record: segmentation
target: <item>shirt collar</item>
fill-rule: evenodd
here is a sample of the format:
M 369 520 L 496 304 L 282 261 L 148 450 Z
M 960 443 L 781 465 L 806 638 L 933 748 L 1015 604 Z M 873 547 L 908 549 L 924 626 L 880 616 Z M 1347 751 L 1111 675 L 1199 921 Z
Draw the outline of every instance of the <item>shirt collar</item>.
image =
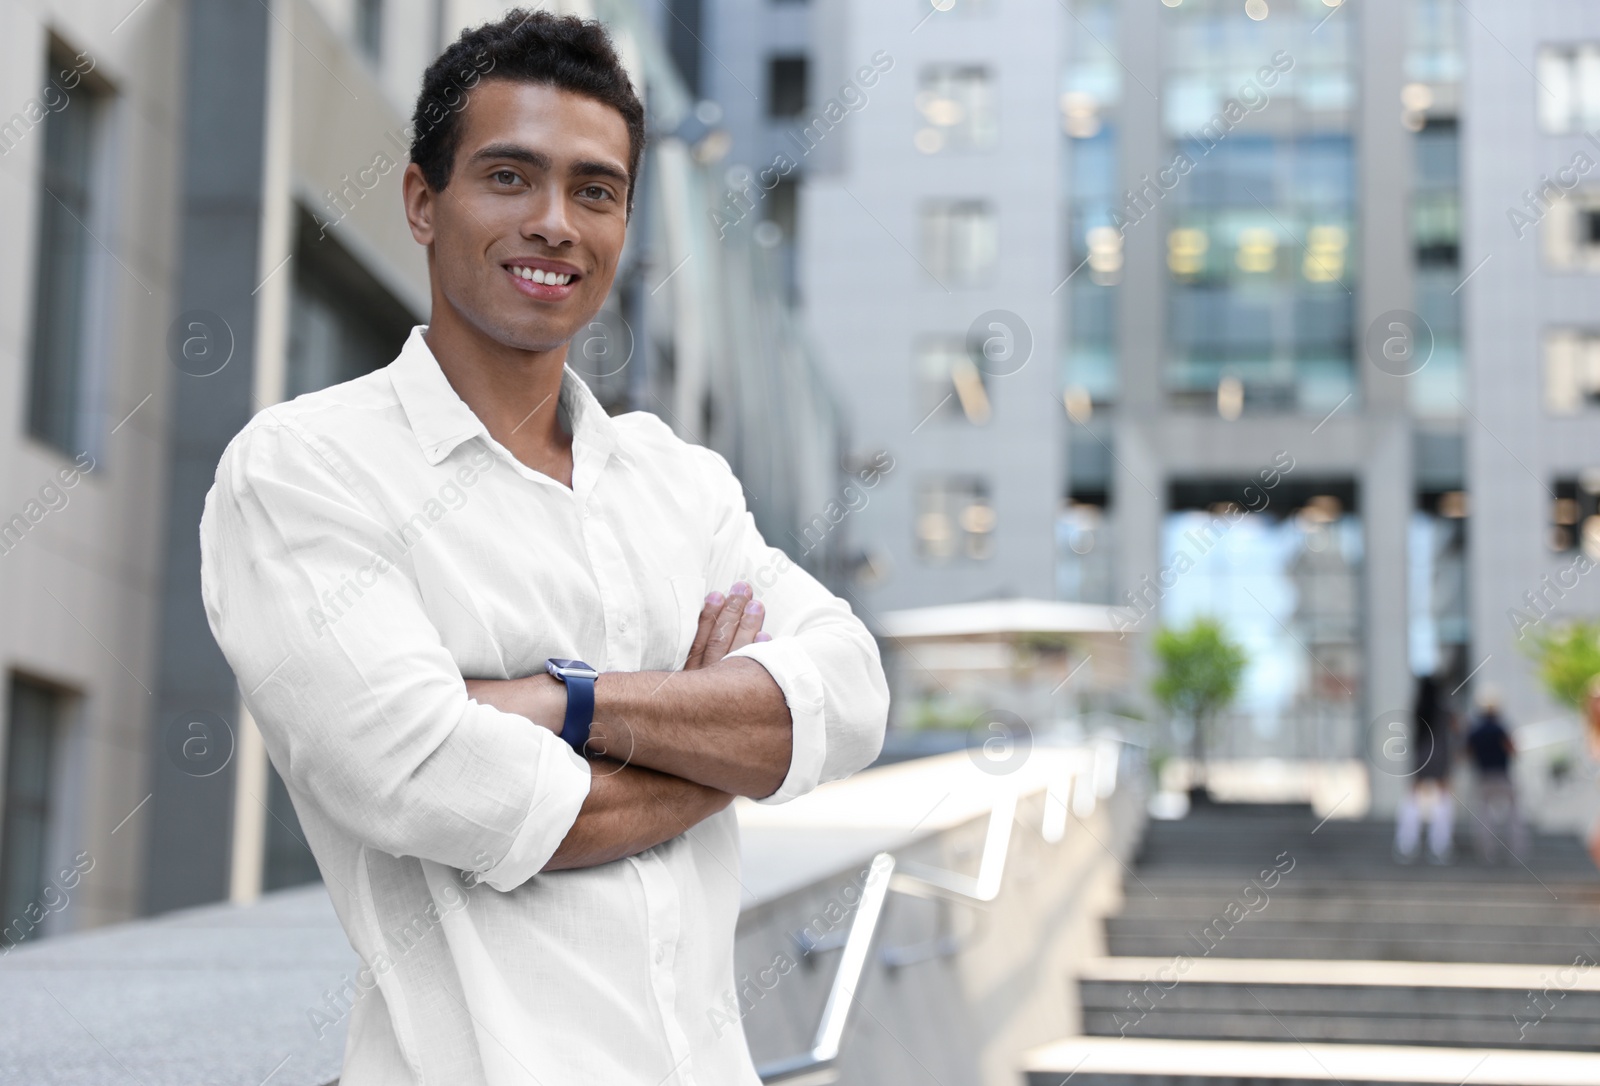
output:
M 388 366 L 391 383 L 429 465 L 437 465 L 458 446 L 472 437 L 490 438 L 486 427 L 450 384 L 423 336 L 427 325 L 415 326 L 397 359 Z M 570 366 L 565 365 L 558 401 L 572 421 L 574 444 L 585 444 L 603 456 L 620 452 L 615 424 L 588 386 Z

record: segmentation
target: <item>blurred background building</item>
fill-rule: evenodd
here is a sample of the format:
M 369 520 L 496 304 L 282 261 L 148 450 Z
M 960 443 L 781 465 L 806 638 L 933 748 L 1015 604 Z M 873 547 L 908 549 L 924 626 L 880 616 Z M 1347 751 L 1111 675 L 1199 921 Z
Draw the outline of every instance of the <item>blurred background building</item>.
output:
M 1514 718 L 1543 721 L 1558 711 L 1535 686 L 1512 610 L 1542 592 L 1550 621 L 1595 610 L 1594 588 L 1544 589 L 1596 535 L 1591 406 L 1586 184 L 1545 185 L 1586 150 L 1600 20 L 1581 5 L 1536 4 L 1512 31 L 1446 0 L 1410 0 L 1383 7 L 1331 0 L 971 1 L 869 5 L 685 0 L 672 11 L 702 91 L 723 104 L 738 162 L 756 172 L 787 154 L 795 169 L 756 203 L 794 245 L 798 301 L 849 407 L 855 457 L 890 451 L 895 473 L 852 520 L 859 603 L 866 611 L 1013 596 L 1113 604 L 1139 631 L 1209 613 L 1224 618 L 1252 656 L 1245 689 L 1225 730 L 1228 755 L 1376 761 L 1410 706 L 1415 676 L 1435 671 L 1463 713 L 1476 683 L 1505 688 Z M 1374 781 L 1378 804 L 1391 803 L 1409 766 Z M 1532 196 L 1534 225 L 1507 223 Z M 869 88 L 857 74 L 875 61 L 886 69 Z
M 614 297 L 570 355 L 611 411 L 648 410 L 729 456 L 764 533 L 841 592 L 868 622 L 907 608 L 1008 598 L 1102 604 L 1130 635 L 1207 613 L 1224 619 L 1252 660 L 1220 754 L 1363 763 L 1381 810 L 1405 783 L 1381 755 L 1419 674 L 1436 671 L 1461 707 L 1480 683 L 1499 686 L 1513 722 L 1557 721 L 1524 656 L 1518 613 L 1543 625 L 1600 610 L 1593 578 L 1569 574 L 1580 555 L 1600 556 L 1600 342 L 1593 317 L 1600 209 L 1600 11 L 1554 0 L 1476 16 L 1452 0 L 934 0 L 598 0 L 570 4 L 613 24 L 649 101 L 652 141 Z M 316 872 L 199 606 L 196 524 L 220 449 L 257 409 L 385 364 L 428 308 L 426 269 L 398 208 L 409 118 L 420 70 L 456 32 L 504 10 L 488 0 L 44 0 L 0 12 L 0 409 L 0 581 L 6 678 L 0 901 L 8 916 L 36 897 L 42 877 L 87 850 L 96 866 L 45 930 L 77 927 L 295 884 Z M 1095 696 L 1098 708 L 1149 714 L 1140 652 L 1128 683 Z M 1550 816 L 1579 819 L 1577 797 Z

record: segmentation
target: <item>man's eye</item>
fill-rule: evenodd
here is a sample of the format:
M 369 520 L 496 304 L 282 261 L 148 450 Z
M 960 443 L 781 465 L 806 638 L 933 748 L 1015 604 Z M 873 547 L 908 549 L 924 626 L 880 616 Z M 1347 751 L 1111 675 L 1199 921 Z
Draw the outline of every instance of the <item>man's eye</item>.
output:
M 587 197 L 595 199 L 607 199 L 611 198 L 611 193 L 602 186 L 596 185 L 590 185 L 581 190 L 581 194 Z
M 508 169 L 494 171 L 496 172 L 491 177 L 498 182 L 509 185 L 514 184 L 519 180 L 518 176 L 515 172 Z

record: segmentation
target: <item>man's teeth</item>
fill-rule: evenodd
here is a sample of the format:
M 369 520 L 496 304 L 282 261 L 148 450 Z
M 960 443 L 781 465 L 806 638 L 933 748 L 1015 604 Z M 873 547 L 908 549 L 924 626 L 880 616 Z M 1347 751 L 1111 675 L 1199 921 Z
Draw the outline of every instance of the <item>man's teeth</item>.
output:
M 535 269 L 524 266 L 511 266 L 512 273 L 524 279 L 537 283 L 549 285 L 566 285 L 572 278 L 571 274 L 559 274 L 551 272 L 547 272 L 542 269 Z

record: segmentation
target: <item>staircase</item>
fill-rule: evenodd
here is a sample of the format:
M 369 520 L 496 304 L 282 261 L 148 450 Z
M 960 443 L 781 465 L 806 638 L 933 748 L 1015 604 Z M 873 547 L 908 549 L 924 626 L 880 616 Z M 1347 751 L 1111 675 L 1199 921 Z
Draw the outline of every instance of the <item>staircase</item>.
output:
M 1483 866 L 1470 851 L 1474 816 L 1461 804 L 1455 864 L 1398 866 L 1391 858 L 1392 823 L 1318 821 L 1307 806 L 1216 804 L 1179 821 L 1152 823 L 1137 862 L 1124 878 L 1124 908 L 1106 922 L 1107 956 L 1089 963 L 1078 977 L 1082 1032 L 1028 1054 L 1027 1086 L 1203 1086 L 1323 1083 L 1557 1086 L 1600 1083 L 1600 877 L 1575 836 L 1534 835 L 1522 863 Z

